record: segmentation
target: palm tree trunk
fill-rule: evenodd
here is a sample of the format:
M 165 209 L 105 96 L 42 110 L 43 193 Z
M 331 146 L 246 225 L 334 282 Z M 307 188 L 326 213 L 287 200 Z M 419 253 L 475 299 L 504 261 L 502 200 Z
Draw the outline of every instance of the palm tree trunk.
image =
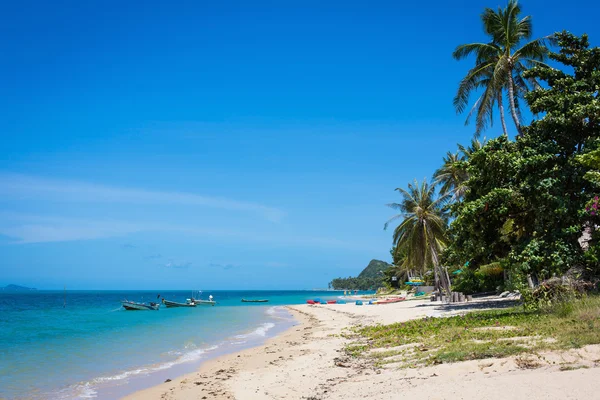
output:
M 450 283 L 448 279 L 444 274 L 441 266 L 440 265 L 438 256 L 437 251 L 433 242 L 430 246 L 430 249 L 434 266 L 434 272 L 447 294 L 449 297 L 451 294 L 450 287 Z M 441 275 L 441 280 L 440 278 Z
M 512 68 L 508 74 L 508 86 L 510 110 L 516 127 L 518 132 L 518 137 L 523 135 L 521 128 L 520 122 L 518 116 L 516 112 L 516 107 L 514 99 L 514 83 L 512 73 Z
M 437 269 L 434 265 L 434 291 L 437 291 L 440 295 L 440 299 L 441 297 L 441 290 L 439 278 Z
M 505 118 L 504 108 L 503 103 L 503 98 L 502 100 L 503 95 L 502 90 L 501 90 L 498 96 L 498 103 L 500 114 L 501 122 L 503 130 L 505 136 L 509 136 L 508 135 Z

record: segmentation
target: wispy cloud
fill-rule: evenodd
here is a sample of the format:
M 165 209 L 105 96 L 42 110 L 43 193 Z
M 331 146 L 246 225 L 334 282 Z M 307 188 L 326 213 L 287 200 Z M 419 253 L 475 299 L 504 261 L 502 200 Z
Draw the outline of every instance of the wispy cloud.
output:
M 31 198 L 64 202 L 117 203 L 148 204 L 183 205 L 214 208 L 237 211 L 256 213 L 273 222 L 279 222 L 286 214 L 280 209 L 259 204 L 220 197 L 207 196 L 193 193 L 155 191 L 142 189 L 117 187 L 78 181 L 49 179 L 25 175 L 11 174 L 0 174 L 0 195 L 6 198 Z
M 234 268 L 239 267 L 239 266 L 232 264 L 225 264 L 215 263 L 211 263 L 210 262 L 209 267 L 214 268 L 220 268 L 225 270 L 229 270 Z
M 190 226 L 144 221 L 136 221 L 80 219 L 52 216 L 43 216 L 0 211 L 0 234 L 10 238 L 8 243 L 17 244 L 42 243 L 87 240 L 122 237 L 142 232 L 155 232 L 179 234 L 188 237 L 218 238 L 235 242 L 242 240 L 255 243 L 271 245 L 301 247 L 337 248 L 355 249 L 361 245 L 327 237 L 304 236 L 289 234 L 263 234 L 230 228 Z
M 90 220 L 20 214 L 16 213 L 0 212 L 0 234 L 13 238 L 15 243 L 21 244 L 30 243 L 57 242 L 99 239 L 113 237 L 121 237 L 133 233 L 144 231 L 148 228 L 142 224 L 112 220 Z
M 187 269 L 191 267 L 192 266 L 192 262 L 184 261 L 183 262 L 179 261 L 169 261 L 168 263 L 164 264 L 164 267 L 171 269 Z
M 149 255 L 145 257 L 148 259 L 158 259 L 162 258 L 162 255 L 160 254 L 152 254 L 154 255 Z

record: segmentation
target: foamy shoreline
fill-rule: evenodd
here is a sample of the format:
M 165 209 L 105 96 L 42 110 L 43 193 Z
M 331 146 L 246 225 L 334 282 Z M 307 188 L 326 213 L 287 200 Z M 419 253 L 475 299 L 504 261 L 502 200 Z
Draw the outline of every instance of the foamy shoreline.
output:
M 110 375 L 104 375 L 66 388 L 57 393 L 62 398 L 68 399 L 75 398 L 91 398 L 101 400 L 119 398 L 155 385 L 157 381 L 163 381 L 188 374 L 212 359 L 264 344 L 266 340 L 279 334 L 297 323 L 291 314 L 281 306 L 270 306 L 264 311 L 270 320 L 261 323 L 246 332 L 233 335 L 218 342 L 210 343 L 192 350 L 177 353 L 178 357 L 171 361 L 150 365 L 143 365 L 134 369 L 126 370 Z
M 522 370 L 510 359 L 498 359 L 480 360 L 415 369 L 378 368 L 346 359 L 342 350 L 349 340 L 340 335 L 346 328 L 359 324 L 390 323 L 428 316 L 443 316 L 458 313 L 455 309 L 427 301 L 417 300 L 380 306 L 330 305 L 303 305 L 287 307 L 300 323 L 261 345 L 217 358 L 204 363 L 197 371 L 166 382 L 156 382 L 156 386 L 129 395 L 125 399 L 236 399 L 241 400 L 264 399 L 290 399 L 314 398 L 322 400 L 363 399 L 361 398 L 388 400 L 403 398 L 438 399 L 471 398 L 506 400 L 506 388 L 511 387 L 510 398 L 529 399 L 565 398 L 569 399 L 584 398 L 594 391 L 595 381 L 599 373 L 597 368 L 563 371 L 551 366 L 534 370 Z M 591 360 L 600 358 L 600 346 L 589 346 L 570 356 L 584 356 Z M 481 307 L 486 299 L 473 303 L 473 307 Z

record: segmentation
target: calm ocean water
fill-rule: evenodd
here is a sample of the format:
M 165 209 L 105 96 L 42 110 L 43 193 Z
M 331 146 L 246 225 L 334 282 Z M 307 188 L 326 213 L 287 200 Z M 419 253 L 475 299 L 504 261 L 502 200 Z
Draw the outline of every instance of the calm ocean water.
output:
M 335 299 L 343 293 L 337 292 L 294 291 L 204 291 L 202 297 L 212 294 L 218 303 L 215 307 L 177 308 L 168 309 L 163 306 L 159 311 L 123 311 L 119 302 L 124 299 L 147 302 L 156 300 L 157 294 L 174 301 L 183 301 L 191 295 L 191 291 L 66 291 L 66 307 L 63 307 L 64 295 L 62 291 L 38 291 L 19 294 L 0 293 L 0 398 L 42 398 L 46 399 L 95 398 L 113 398 L 157 382 L 148 380 L 149 376 L 173 376 L 194 370 L 202 360 L 256 344 L 293 324 L 293 319 L 283 308 L 277 306 L 302 303 L 311 298 Z M 241 303 L 242 298 L 268 298 L 270 303 Z

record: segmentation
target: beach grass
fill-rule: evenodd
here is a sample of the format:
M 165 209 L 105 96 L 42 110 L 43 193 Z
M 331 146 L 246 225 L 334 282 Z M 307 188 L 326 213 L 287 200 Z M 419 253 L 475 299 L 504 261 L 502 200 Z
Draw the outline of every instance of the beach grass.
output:
M 360 326 L 352 329 L 350 336 L 354 340 L 346 347 L 346 351 L 350 356 L 370 358 L 377 366 L 395 363 L 402 367 L 411 367 L 489 358 L 500 358 L 528 353 L 533 354 L 545 350 L 566 350 L 600 343 L 600 296 L 592 296 L 541 310 L 528 310 L 521 306 L 506 309 L 474 312 L 463 315 L 444 318 L 427 318 L 386 325 Z

